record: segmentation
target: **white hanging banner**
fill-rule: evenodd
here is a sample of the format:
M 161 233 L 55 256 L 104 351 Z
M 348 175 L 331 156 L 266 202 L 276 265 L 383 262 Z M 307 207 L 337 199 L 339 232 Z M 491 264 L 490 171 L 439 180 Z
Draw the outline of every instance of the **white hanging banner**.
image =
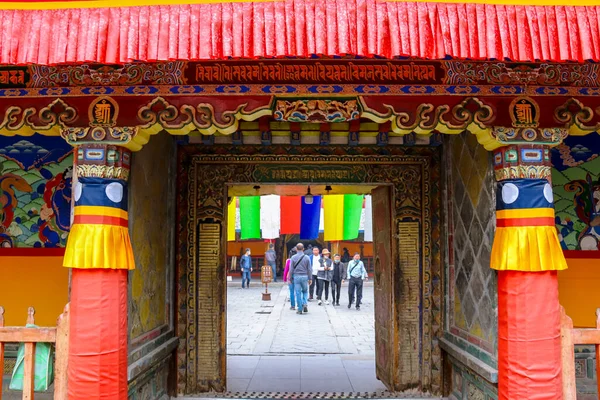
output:
M 324 209 L 325 208 L 321 207 L 320 212 L 319 230 L 319 232 L 324 232 Z
M 263 239 L 274 239 L 279 238 L 280 234 L 280 197 L 276 195 L 268 195 L 266 196 L 261 196 L 260 201 L 260 221 L 261 235 Z
M 365 195 L 365 201 L 364 216 L 365 214 L 364 223 L 364 242 L 373 242 L 372 211 L 372 199 L 371 195 Z

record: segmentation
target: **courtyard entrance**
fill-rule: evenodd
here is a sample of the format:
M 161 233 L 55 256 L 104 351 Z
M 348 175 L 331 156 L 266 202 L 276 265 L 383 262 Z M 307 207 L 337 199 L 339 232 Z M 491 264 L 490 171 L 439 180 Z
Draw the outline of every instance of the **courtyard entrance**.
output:
M 242 290 L 239 278 L 228 284 L 227 333 L 227 391 L 232 392 L 375 392 L 387 390 L 381 381 L 377 380 L 375 370 L 375 343 L 373 282 L 364 282 L 361 310 L 347 307 L 347 286 L 343 287 L 341 304 L 338 308 L 330 304 L 318 306 L 316 301 L 309 303 L 309 314 L 300 316 L 290 309 L 288 286 L 281 283 L 269 284 L 272 301 L 262 301 L 260 297 L 265 288 L 257 282 L 252 283 L 249 290 Z
M 371 208 L 372 191 L 386 197 L 389 209 L 388 190 L 376 191 L 376 186 L 362 185 L 315 185 L 311 186 L 262 184 L 230 186 L 228 192 L 229 204 L 228 233 L 227 348 L 227 391 L 232 392 L 292 392 L 296 393 L 365 392 L 373 393 L 388 390 L 376 376 L 375 345 L 374 266 L 373 240 L 381 239 L 372 237 Z M 328 250 L 331 263 L 338 254 L 341 269 L 345 270 L 353 254 L 358 253 L 368 275 L 363 284 L 361 308 L 356 310 L 356 300 L 349 309 L 348 281 L 344 275 L 339 297 L 339 305 L 334 305 L 333 282 L 323 285 L 320 298 L 317 284 L 309 290 L 308 314 L 297 315 L 298 300 L 293 303 L 288 284 L 283 282 L 286 260 L 298 243 L 304 243 L 306 260 L 313 259 L 313 249 L 318 249 L 318 260 Z M 241 209 L 242 200 L 258 200 L 260 196 L 261 233 L 255 230 L 255 240 L 244 235 L 244 227 L 252 225 L 252 209 Z M 265 251 L 272 246 L 275 262 L 276 282 L 261 284 L 261 268 L 265 264 Z M 249 289 L 244 289 L 242 284 L 240 255 L 247 249 L 251 251 L 253 273 Z M 296 220 L 299 230 L 301 222 L 313 221 L 313 232 L 290 234 L 288 226 L 282 226 L 285 218 Z M 311 193 L 310 208 L 314 215 L 299 207 L 293 211 L 279 205 L 286 199 L 298 201 L 298 207 L 304 200 L 308 189 Z M 346 235 L 346 242 L 339 235 L 345 224 L 354 226 L 354 231 Z M 354 209 L 335 200 L 344 198 L 356 201 Z M 235 209 L 235 227 L 229 226 L 233 219 Z M 270 229 L 269 225 L 281 226 L 281 233 L 279 228 Z M 388 228 L 385 240 L 391 241 Z M 266 236 L 278 236 L 273 239 L 261 239 Z
M 184 146 L 180 148 L 180 198 L 185 215 L 180 212 L 180 243 L 189 250 L 179 258 L 180 293 L 179 308 L 185 317 L 185 326 L 179 330 L 185 349 L 185 357 L 179 357 L 178 387 L 181 394 L 220 391 L 314 392 L 324 390 L 339 392 L 360 391 L 388 391 L 438 394 L 441 390 L 441 353 L 434 341 L 441 327 L 441 268 L 439 223 L 441 214 L 440 183 L 440 150 L 429 147 L 407 149 L 393 145 L 385 149 L 333 146 L 326 148 L 303 146 L 300 154 L 291 154 L 289 148 L 244 146 L 240 149 L 217 145 Z M 309 305 L 309 315 L 298 316 L 290 311 L 286 301 L 288 289 L 280 284 L 271 287 L 271 302 L 261 302 L 259 284 L 247 291 L 238 290 L 239 282 L 227 282 L 229 263 L 227 259 L 227 215 L 228 197 L 232 188 L 242 186 L 252 189 L 265 185 L 368 186 L 373 200 L 373 278 L 376 283 L 367 285 L 360 317 L 354 317 L 356 310 L 347 308 L 342 299 L 347 298 L 347 286 L 342 288 L 341 307 Z M 285 339 L 306 331 L 305 343 Z M 320 326 L 321 335 L 314 338 L 308 334 L 313 324 Z

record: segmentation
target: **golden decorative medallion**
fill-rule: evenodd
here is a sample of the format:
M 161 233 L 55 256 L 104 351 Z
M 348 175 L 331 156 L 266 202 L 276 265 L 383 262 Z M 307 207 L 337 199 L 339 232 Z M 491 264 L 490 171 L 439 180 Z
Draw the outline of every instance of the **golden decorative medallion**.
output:
M 90 126 L 97 127 L 112 127 L 116 125 L 119 109 L 117 102 L 109 96 L 101 96 L 91 103 L 88 114 L 90 123 Z

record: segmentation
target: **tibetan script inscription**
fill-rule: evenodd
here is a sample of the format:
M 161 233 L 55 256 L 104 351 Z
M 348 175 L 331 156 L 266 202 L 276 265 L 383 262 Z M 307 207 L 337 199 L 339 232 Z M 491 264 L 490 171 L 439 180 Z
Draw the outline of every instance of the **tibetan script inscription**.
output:
M 25 83 L 25 72 L 22 70 L 2 70 L 0 73 L 0 85 L 5 86 L 17 85 Z
M 254 173 L 254 177 L 259 181 L 290 182 L 362 182 L 365 172 L 363 166 L 348 166 L 342 165 L 329 168 L 308 166 L 308 164 L 300 167 L 292 166 L 258 166 Z
M 407 83 L 411 82 L 432 83 L 436 81 L 436 64 L 419 62 L 377 61 L 370 59 L 368 63 L 354 62 L 327 62 L 323 61 L 303 62 L 302 61 L 264 62 L 248 64 L 220 62 L 196 64 L 194 80 L 199 83 L 254 83 L 275 82 L 320 83 L 385 83 L 400 82 Z

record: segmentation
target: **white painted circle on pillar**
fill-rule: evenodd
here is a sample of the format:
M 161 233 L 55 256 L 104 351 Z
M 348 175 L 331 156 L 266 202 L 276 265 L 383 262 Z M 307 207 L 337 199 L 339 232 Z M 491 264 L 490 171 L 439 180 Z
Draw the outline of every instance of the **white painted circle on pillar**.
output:
M 109 184 L 108 184 L 105 190 L 105 192 L 108 198 L 113 202 L 118 203 L 122 201 L 123 197 L 123 186 L 119 183 L 114 182 Z
M 505 204 L 510 204 L 514 203 L 517 199 L 519 195 L 519 191 L 518 187 L 514 184 L 510 183 L 508 183 L 503 186 L 502 191 L 502 199 Z
M 79 201 L 80 197 L 81 198 L 83 186 L 80 182 L 78 182 L 75 184 L 74 193 L 75 201 Z
M 551 185 L 548 183 L 546 183 L 543 190 L 544 196 L 548 202 L 552 204 L 553 202 L 553 191 Z

